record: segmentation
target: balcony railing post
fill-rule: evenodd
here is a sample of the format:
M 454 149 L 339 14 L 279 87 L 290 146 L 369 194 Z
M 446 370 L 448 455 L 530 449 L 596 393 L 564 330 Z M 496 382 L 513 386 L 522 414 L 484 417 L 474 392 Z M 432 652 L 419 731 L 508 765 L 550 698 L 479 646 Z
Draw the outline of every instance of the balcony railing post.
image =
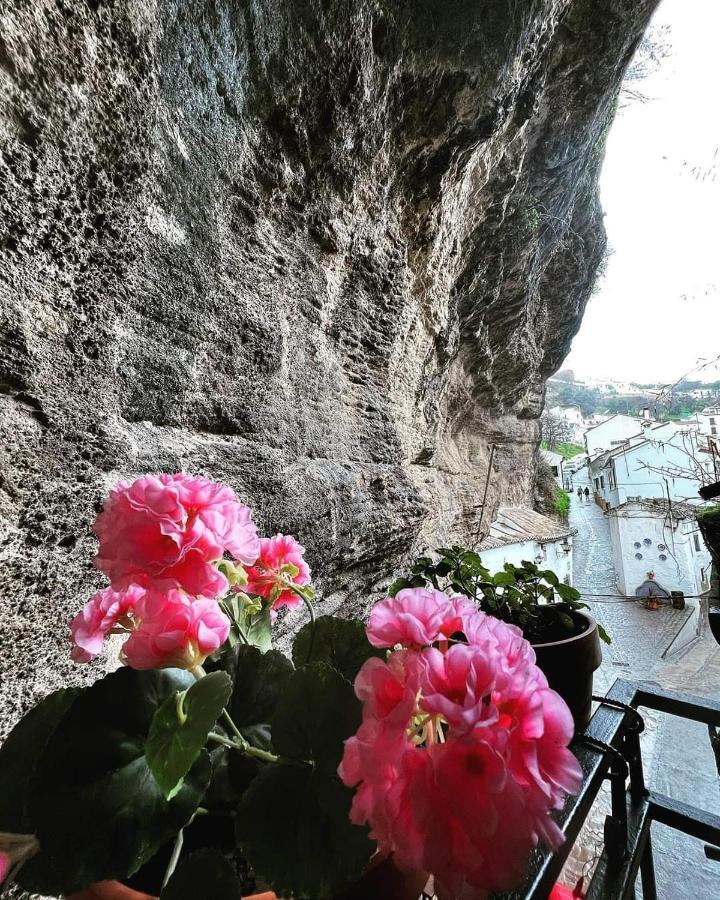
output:
M 645 846 L 642 854 L 640 866 L 641 868 L 641 879 L 643 894 L 643 900 L 657 900 L 657 893 L 651 833 L 647 832 Z

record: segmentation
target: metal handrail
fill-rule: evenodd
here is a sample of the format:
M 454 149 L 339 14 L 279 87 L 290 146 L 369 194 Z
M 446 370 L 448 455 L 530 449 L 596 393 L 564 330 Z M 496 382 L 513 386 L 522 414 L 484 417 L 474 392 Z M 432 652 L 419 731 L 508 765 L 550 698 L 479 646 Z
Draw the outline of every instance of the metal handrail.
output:
M 611 781 L 611 812 L 606 821 L 604 846 L 586 893 L 588 900 L 625 900 L 634 896 L 634 886 L 639 871 L 642 882 L 644 900 L 656 900 L 657 896 L 650 826 L 655 821 L 706 842 L 706 854 L 710 859 L 720 854 L 720 817 L 647 789 L 644 780 L 640 739 L 643 723 L 637 708 L 647 708 L 706 724 L 711 737 L 720 726 L 720 705 L 717 701 L 667 690 L 653 683 L 617 679 L 605 697 L 597 698 L 599 704 L 585 733 L 576 736 L 571 747 L 583 767 L 584 781 L 580 794 L 568 799 L 563 810 L 556 814 L 556 820 L 567 836 L 565 843 L 557 852 L 534 851 L 527 878 L 521 888 L 502 896 L 510 900 L 546 900 L 566 861 L 604 781 Z

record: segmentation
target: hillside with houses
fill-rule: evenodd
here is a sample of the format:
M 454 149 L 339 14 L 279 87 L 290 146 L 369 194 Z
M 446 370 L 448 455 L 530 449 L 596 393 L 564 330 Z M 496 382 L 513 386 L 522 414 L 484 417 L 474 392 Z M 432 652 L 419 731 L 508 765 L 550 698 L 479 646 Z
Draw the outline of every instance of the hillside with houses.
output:
M 700 488 L 720 481 L 720 406 L 712 403 L 687 420 L 658 421 L 646 406 L 639 417 L 620 413 L 584 415 L 578 406 L 553 406 L 546 415 L 551 419 L 542 456 L 551 467 L 560 487 L 581 502 L 592 502 L 602 510 L 609 526 L 616 589 L 623 595 L 642 594 L 651 580 L 656 596 L 667 597 L 678 591 L 698 599 L 711 589 L 711 557 L 698 526 L 698 513 L 710 503 L 701 497 Z M 566 450 L 568 440 L 578 452 L 571 455 Z

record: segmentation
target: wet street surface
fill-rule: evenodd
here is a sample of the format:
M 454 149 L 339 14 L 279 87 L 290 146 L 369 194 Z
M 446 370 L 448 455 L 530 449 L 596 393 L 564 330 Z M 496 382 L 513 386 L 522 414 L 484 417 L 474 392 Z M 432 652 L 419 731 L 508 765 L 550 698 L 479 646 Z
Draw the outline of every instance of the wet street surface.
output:
M 574 586 L 582 592 L 594 615 L 613 639 L 610 646 L 603 644 L 603 663 L 595 678 L 595 693 L 604 694 L 616 678 L 653 681 L 666 688 L 716 698 L 720 697 L 720 650 L 706 627 L 684 652 L 674 653 L 671 644 L 690 615 L 689 610 L 676 610 L 666 605 L 655 611 L 646 610 L 639 602 L 596 595 L 617 594 L 608 523 L 599 507 L 592 501 L 579 501 L 576 494 L 572 496 L 570 523 L 579 530 L 574 540 Z M 647 727 L 642 739 L 646 780 L 649 786 L 671 797 L 720 814 L 720 780 L 705 726 L 662 714 L 643 711 Z M 709 900 L 720 897 L 720 863 L 706 860 L 701 842 L 655 824 L 652 833 L 659 898 L 663 900 Z M 601 830 L 602 816 L 592 823 L 591 833 Z

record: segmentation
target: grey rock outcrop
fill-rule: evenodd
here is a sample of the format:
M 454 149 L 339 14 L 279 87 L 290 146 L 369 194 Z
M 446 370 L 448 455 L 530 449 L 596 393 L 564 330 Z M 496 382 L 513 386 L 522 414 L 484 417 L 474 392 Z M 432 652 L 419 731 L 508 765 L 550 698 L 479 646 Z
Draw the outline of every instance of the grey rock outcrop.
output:
M 303 541 L 329 608 L 357 609 L 411 553 L 442 540 L 473 541 L 478 529 L 491 443 L 496 445 L 484 522 L 498 504 L 529 499 L 544 379 L 558 367 L 578 326 L 605 243 L 596 183 L 620 78 L 658 0 L 120 0 L 0 0 L 0 521 L 1 660 L 5 722 L 50 687 L 80 676 L 66 664 L 65 622 L 102 580 L 89 564 L 95 548 L 88 526 L 107 488 L 120 476 L 181 468 L 225 480 L 251 505 L 264 532 L 291 531 Z

